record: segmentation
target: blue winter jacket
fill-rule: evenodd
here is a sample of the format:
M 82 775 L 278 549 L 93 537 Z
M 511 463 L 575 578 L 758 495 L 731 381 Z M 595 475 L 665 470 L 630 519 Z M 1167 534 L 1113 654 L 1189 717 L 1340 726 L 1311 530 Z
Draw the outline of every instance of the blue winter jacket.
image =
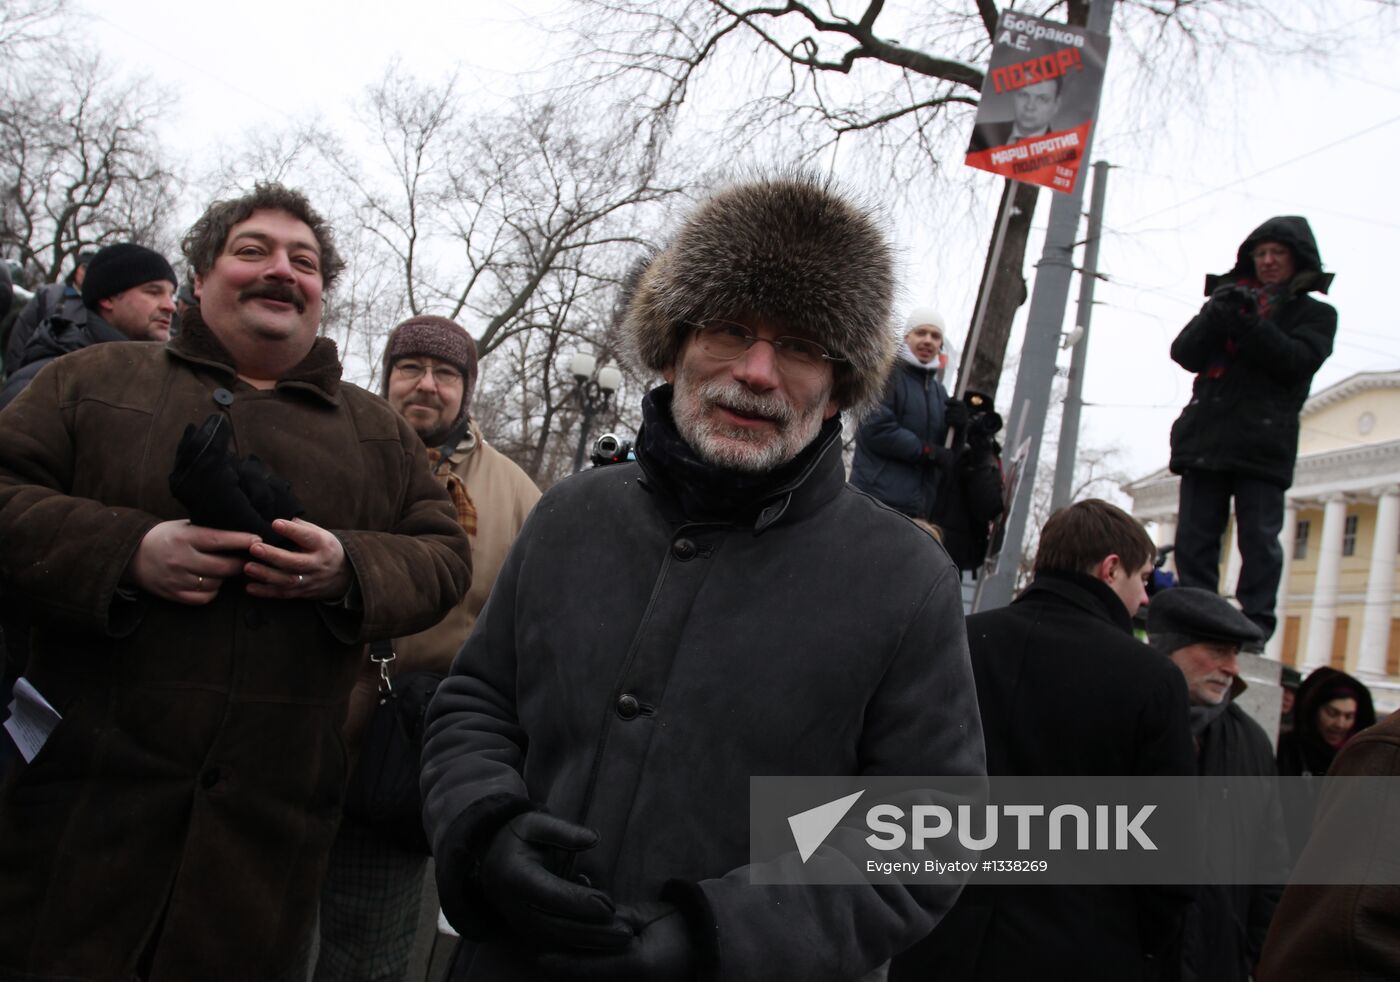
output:
M 928 519 L 932 512 L 942 474 L 927 457 L 925 450 L 942 447 L 946 440 L 945 403 L 948 396 L 931 365 L 927 370 L 901 360 L 891 372 L 882 400 L 858 429 L 851 483 L 884 503 L 913 517 Z

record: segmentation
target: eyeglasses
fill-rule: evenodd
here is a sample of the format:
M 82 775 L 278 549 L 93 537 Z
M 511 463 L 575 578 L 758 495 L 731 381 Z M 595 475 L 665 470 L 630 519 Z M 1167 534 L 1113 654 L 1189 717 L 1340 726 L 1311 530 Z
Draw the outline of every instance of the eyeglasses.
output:
M 416 381 L 426 374 L 431 375 L 437 384 L 449 386 L 457 385 L 463 383 L 463 374 L 454 367 L 446 365 L 430 366 L 412 361 L 396 362 L 390 370 L 408 380 Z
M 810 378 L 820 373 L 825 363 L 844 363 L 846 359 L 830 354 L 821 345 L 806 339 L 790 336 L 785 336 L 770 340 L 759 336 L 743 325 L 728 321 L 711 319 L 701 323 L 687 324 L 694 331 L 696 343 L 705 354 L 719 361 L 733 361 L 746 353 L 756 343 L 762 341 L 773 346 L 777 366 L 780 371 L 793 377 Z

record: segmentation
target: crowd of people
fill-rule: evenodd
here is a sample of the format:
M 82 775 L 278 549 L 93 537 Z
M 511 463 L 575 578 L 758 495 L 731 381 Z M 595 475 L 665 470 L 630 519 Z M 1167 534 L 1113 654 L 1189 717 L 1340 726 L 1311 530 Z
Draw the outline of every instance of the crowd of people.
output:
M 793 857 L 758 866 L 750 855 L 750 776 L 1266 776 L 1386 768 L 1396 737 L 1376 716 L 1364 684 L 1330 667 L 1302 679 L 1280 746 L 1239 704 L 1241 656 L 1273 632 L 1274 551 L 1297 442 L 1296 412 L 1335 332 L 1335 311 L 1306 294 L 1329 282 L 1303 219 L 1274 218 L 1255 231 L 1171 352 L 1198 382 L 1172 438 L 1172 468 L 1182 473 L 1181 586 L 1147 596 L 1159 549 L 1130 514 L 1094 498 L 1061 509 L 1040 530 L 1033 580 L 1009 607 L 964 616 L 961 584 L 979 569 L 1003 507 L 998 416 L 986 394 L 947 392 L 944 319 L 917 307 L 895 335 L 893 250 L 879 219 L 826 181 L 792 174 L 726 186 L 698 203 L 634 280 L 619 327 L 637 366 L 663 379 L 644 397 L 634 460 L 595 468 L 541 492 L 484 434 L 471 412 L 480 367 L 472 334 L 446 317 L 414 315 L 388 334 L 377 396 L 344 381 L 335 343 L 319 335 L 325 297 L 343 268 L 331 230 L 303 194 L 272 183 L 210 205 L 183 240 L 183 279 L 164 256 L 133 242 L 82 253 L 66 281 L 38 291 L 8 334 L 0 427 L 0 619 L 7 640 L 0 822 L 0 979 L 355 982 L 407 978 L 430 856 L 441 910 L 459 936 L 453 980 L 1145 980 L 1344 978 L 1353 965 L 1400 967 L 1384 938 L 1388 897 L 1282 886 L 1312 827 L 1287 828 L 1273 801 L 1256 812 L 1203 800 L 1200 821 L 1250 845 L 1239 868 L 1272 870 L 1261 882 L 1140 886 L 858 882 L 812 887 L 775 877 Z M 1233 496 L 1247 559 L 1237 607 L 1218 593 L 1219 537 Z M 1253 410 L 1265 398 L 1273 415 L 1251 434 L 1198 422 Z M 841 441 L 845 420 L 858 420 L 849 482 Z M 1364 932 L 1325 911 L 1365 908 Z M 1319 828 L 1342 807 L 1324 796 Z M 1146 644 L 1132 618 L 1147 605 Z

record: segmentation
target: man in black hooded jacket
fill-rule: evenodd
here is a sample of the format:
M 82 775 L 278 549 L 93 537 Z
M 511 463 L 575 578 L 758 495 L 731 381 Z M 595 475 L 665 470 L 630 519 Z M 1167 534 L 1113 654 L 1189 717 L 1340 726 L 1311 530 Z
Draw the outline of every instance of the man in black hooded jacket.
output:
M 1307 295 L 1312 291 L 1326 293 L 1334 274 L 1323 272 L 1317 245 L 1307 221 L 1298 215 L 1270 218 L 1251 233 L 1239 247 L 1235 266 L 1224 275 L 1206 277 L 1207 302 L 1172 343 L 1171 358 L 1196 376 L 1191 399 L 1172 428 L 1170 469 L 1181 476 L 1179 520 L 1175 553 L 1180 585 L 1218 590 L 1221 541 L 1234 499 L 1242 566 L 1235 594 L 1245 614 L 1269 637 L 1276 626 L 1275 606 L 1283 559 L 1281 541 L 1285 490 L 1291 485 L 1299 432 L 1298 414 L 1308 394 L 1312 377 L 1332 351 L 1337 319 L 1334 308 Z

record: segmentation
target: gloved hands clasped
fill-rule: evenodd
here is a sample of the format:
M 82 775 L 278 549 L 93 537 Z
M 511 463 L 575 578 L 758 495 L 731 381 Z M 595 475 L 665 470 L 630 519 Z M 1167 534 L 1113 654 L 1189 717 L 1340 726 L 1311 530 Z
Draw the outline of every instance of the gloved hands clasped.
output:
M 695 948 L 679 910 L 670 903 L 616 904 L 605 892 L 559 875 L 565 855 L 592 848 L 598 840 L 594 831 L 542 812 L 527 812 L 511 819 L 491 838 L 479 862 L 480 890 L 502 915 L 526 950 L 538 954 L 538 967 L 548 978 L 598 980 L 633 978 L 665 982 L 688 982 L 695 977 Z

